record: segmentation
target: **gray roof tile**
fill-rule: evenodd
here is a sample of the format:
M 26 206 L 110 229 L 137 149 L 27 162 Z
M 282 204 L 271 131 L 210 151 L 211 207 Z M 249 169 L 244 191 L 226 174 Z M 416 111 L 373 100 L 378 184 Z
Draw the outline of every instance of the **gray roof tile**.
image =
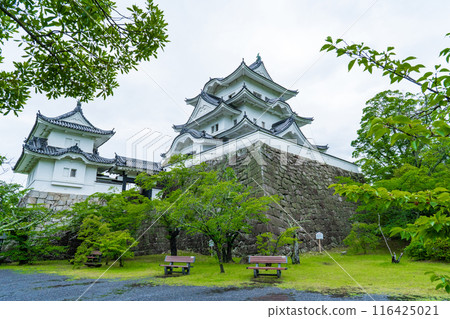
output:
M 81 103 L 79 101 L 76 107 L 71 111 L 56 117 L 48 117 L 43 115 L 38 111 L 37 117 L 49 123 L 68 128 L 86 132 L 103 135 L 111 135 L 115 134 L 114 130 L 103 130 L 96 127 L 89 122 L 84 115 L 81 107 Z M 82 117 L 89 125 L 89 126 L 79 124 L 66 121 L 63 120 L 67 118 L 79 112 Z
M 115 165 L 119 167 L 125 167 L 138 170 L 141 171 L 161 171 L 161 167 L 160 163 L 142 160 L 137 159 L 135 158 L 131 158 L 123 156 L 120 156 L 116 154 L 115 159 Z
M 47 145 L 47 139 L 42 138 L 38 137 L 34 137 L 27 142 L 23 145 L 24 149 L 28 150 L 35 153 L 51 156 L 60 156 L 69 153 L 75 153 L 83 156 L 89 161 L 104 164 L 111 164 L 115 163 L 115 159 L 110 159 L 102 157 L 97 154 L 84 152 L 76 145 L 66 148 L 55 147 Z

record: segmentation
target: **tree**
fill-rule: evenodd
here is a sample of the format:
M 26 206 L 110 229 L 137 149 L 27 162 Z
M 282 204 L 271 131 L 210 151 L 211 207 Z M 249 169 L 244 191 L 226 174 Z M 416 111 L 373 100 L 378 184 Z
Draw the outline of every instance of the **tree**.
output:
M 136 246 L 139 243 L 131 237 L 128 231 L 124 230 L 125 231 L 120 231 L 110 232 L 106 234 L 100 238 L 99 249 L 102 253 L 106 260 L 107 265 L 109 260 L 119 261 L 119 266 L 122 267 L 124 266 L 124 258 L 130 258 L 134 256 L 134 252 L 130 251 L 131 248 Z
M 192 234 L 202 234 L 209 238 L 214 244 L 214 249 L 217 255 L 221 273 L 225 273 L 223 263 L 232 261 L 232 252 L 235 242 L 239 235 L 249 233 L 253 227 L 252 223 L 261 222 L 259 223 L 267 222 L 267 218 L 264 213 L 272 199 L 269 197 L 255 197 L 251 192 L 251 187 L 246 187 L 239 183 L 235 174 L 231 168 L 227 168 L 222 171 L 210 171 L 200 173 L 200 178 L 194 187 L 186 191 L 179 205 L 175 215 L 187 231 Z
M 181 205 L 180 198 L 183 197 L 185 192 L 195 184 L 199 177 L 199 174 L 206 169 L 206 164 L 202 164 L 194 166 L 187 167 L 185 162 L 192 157 L 180 154 L 172 156 L 168 163 L 173 166 L 169 170 L 163 171 L 155 175 L 148 175 L 142 172 L 136 179 L 136 183 L 145 190 L 150 190 L 156 187 L 162 188 L 158 194 L 156 199 L 153 201 L 156 212 L 156 217 L 159 223 L 166 230 L 172 256 L 177 256 L 177 239 L 182 228 L 180 221 L 176 216 L 176 212 L 180 209 Z
M 436 65 L 433 72 L 429 71 L 422 74 L 423 65 L 410 63 L 416 57 L 408 57 L 402 60 L 394 59 L 394 47 L 388 47 L 386 51 L 379 52 L 363 44 L 346 45 L 342 39 L 333 40 L 329 36 L 321 50 L 335 51 L 338 56 L 346 55 L 350 57 L 349 70 L 357 63 L 372 74 L 373 67 L 383 69 L 383 76 L 388 76 L 393 83 L 405 80 L 417 85 L 423 93 L 427 93 L 425 105 L 409 116 L 400 114 L 384 117 L 374 117 L 370 123 L 370 128 L 367 134 L 373 137 L 374 143 L 383 137 L 392 145 L 401 141 L 409 143 L 412 150 L 418 151 L 422 144 L 431 151 L 440 145 L 449 146 L 450 127 L 448 123 L 450 94 L 449 70 L 441 65 Z M 447 214 L 449 210 L 450 198 L 449 190 L 443 186 L 428 190 L 412 191 L 394 189 L 390 191 L 383 187 L 378 187 L 367 184 L 345 184 L 341 183 L 330 186 L 335 188 L 335 192 L 345 196 L 351 200 L 360 201 L 364 203 L 372 202 L 379 207 L 386 209 L 392 206 L 404 208 L 414 208 L 420 211 L 436 209 Z M 450 59 L 450 47 L 441 51 L 440 56 L 444 56 L 447 63 Z M 438 164 L 447 165 L 448 156 L 444 153 Z M 413 77 L 414 73 L 420 73 L 418 78 Z
M 119 230 L 112 232 L 108 223 L 104 222 L 101 217 L 93 215 L 88 215 L 83 219 L 78 236 L 82 241 L 81 245 L 77 248 L 77 252 L 73 261 L 78 266 L 87 261 L 87 256 L 94 250 L 99 250 L 106 259 L 106 265 L 109 260 L 118 260 L 121 268 L 124 265 L 123 258 L 133 257 L 134 253 L 129 250 L 138 244 L 130 235 L 128 230 Z
M 9 257 L 20 264 L 27 264 L 41 257 L 60 253 L 62 248 L 52 244 L 51 239 L 56 239 L 56 234 L 57 230 L 54 223 L 49 223 L 50 219 L 56 217 L 56 213 L 42 205 L 37 204 L 25 206 L 22 202 L 23 198 L 29 190 L 24 188 L 18 184 L 10 184 L 0 181 L 0 234 L 6 233 L 7 241 L 11 243 L 10 249 L 3 254 Z
M 105 97 L 113 94 L 113 90 L 118 87 L 117 77 L 118 73 L 127 73 L 141 62 L 157 57 L 157 50 L 164 47 L 167 42 L 166 25 L 162 11 L 151 0 L 147 0 L 145 10 L 134 5 L 127 9 L 128 13 L 118 12 L 115 1 L 105 0 L 73 0 L 67 1 L 49 0 L 35 1 L 21 0 L 17 1 L 5 0 L 0 3 L 0 44 L 15 41 L 22 50 L 22 59 L 14 62 L 14 70 L 0 72 L 0 113 L 7 114 L 12 111 L 15 115 L 23 109 L 32 88 L 39 93 L 45 92 L 48 98 L 72 97 L 87 101 L 99 96 Z M 5 60 L 0 49 L 0 64 Z
M 114 253 L 109 254 L 108 250 L 114 250 L 110 248 L 119 245 L 121 250 L 126 242 L 132 243 L 138 237 L 138 233 L 142 226 L 142 222 L 152 218 L 153 204 L 151 200 L 144 196 L 139 194 L 137 190 L 132 189 L 119 193 L 96 193 L 88 197 L 85 201 L 74 204 L 71 210 L 64 211 L 63 214 L 65 223 L 59 228 L 60 232 L 65 233 L 70 246 L 67 252 L 70 256 L 76 255 L 74 260 L 78 264 L 82 264 L 85 260 L 85 258 L 92 250 L 106 249 L 102 253 L 112 258 L 118 254 Z M 97 233 L 96 235 L 87 233 L 89 229 Z M 122 260 L 118 261 L 122 264 Z
M 368 249 L 370 250 L 374 250 L 379 242 L 379 238 L 376 236 L 377 228 L 378 228 L 376 224 L 369 224 L 356 222 L 352 224 L 352 228 L 350 233 L 343 241 L 345 245 L 349 246 L 350 251 L 354 253 L 358 253 L 362 251 L 364 255 L 366 254 Z
M 450 70 L 441 64 L 435 65 L 433 69 L 424 72 L 425 65 L 411 63 L 416 58 L 411 56 L 401 60 L 395 58 L 394 47 L 388 47 L 385 51 L 380 52 L 362 44 L 347 45 L 341 38 L 335 41 L 329 36 L 321 50 L 334 51 L 338 56 L 347 55 L 351 59 L 348 65 L 348 70 L 352 69 L 356 62 L 371 74 L 374 68 L 382 69 L 384 76 L 389 76 L 391 83 L 400 82 L 406 80 L 416 85 L 426 97 L 422 107 L 409 116 L 403 115 L 392 115 L 384 118 L 376 117 L 371 120 L 368 133 L 376 141 L 383 137 L 392 145 L 400 141 L 408 142 L 414 151 L 418 151 L 422 145 L 431 151 L 442 144 L 446 150 L 450 142 L 450 126 L 448 122 L 450 110 L 449 106 L 450 98 Z M 339 183 L 330 186 L 335 188 L 335 193 L 346 196 L 351 200 L 367 203 L 371 202 L 385 209 L 394 206 L 404 209 L 415 209 L 421 212 L 432 210 L 437 212 L 431 217 L 420 216 L 414 225 L 409 225 L 407 230 L 412 234 L 426 236 L 433 236 L 441 231 L 444 227 L 439 230 L 434 227 L 437 220 L 447 220 L 450 210 L 450 195 L 449 188 L 440 186 L 424 190 L 404 190 L 394 189 L 389 191 L 385 188 L 366 184 L 348 184 Z M 450 291 L 448 277 L 443 275 L 433 275 L 431 280 L 441 280 L 443 285 L 437 287 Z M 436 165 L 448 165 L 448 152 L 444 152 L 438 161 Z M 445 48 L 440 52 L 440 56 L 445 58 L 447 65 L 450 60 L 450 48 Z
M 18 230 L 23 230 L 32 228 L 48 219 L 51 212 L 41 205 L 34 205 L 27 207 L 21 204 L 21 200 L 29 190 L 25 189 L 20 184 L 10 184 L 0 181 L 0 233 Z
M 65 228 L 66 231 L 70 231 L 74 233 L 78 233 L 83 220 L 90 215 L 94 215 L 100 217 L 104 222 L 108 223 L 113 231 L 120 230 L 128 230 L 132 236 L 136 236 L 140 228 L 143 221 L 152 217 L 153 204 L 150 199 L 142 195 L 136 189 L 132 189 L 118 193 L 108 192 L 110 193 L 96 193 L 88 197 L 85 201 L 74 204 L 70 210 L 64 212 L 68 222 Z
M 270 232 L 263 233 L 257 236 L 257 241 L 256 243 L 258 248 L 258 252 L 263 255 L 270 256 L 275 256 L 281 248 L 287 245 L 292 245 L 298 241 L 295 236 L 295 234 L 299 227 L 288 227 L 285 231 L 281 232 L 278 236 Z
M 399 227 L 392 229 L 392 235 L 401 234 L 401 237 L 405 239 L 411 239 L 411 243 L 409 247 L 421 247 L 425 252 L 425 257 L 438 257 L 448 261 L 450 258 L 449 245 L 450 247 L 450 217 L 439 212 L 430 217 L 422 216 L 417 219 L 414 224 L 409 224 L 404 228 Z M 443 274 L 437 274 L 434 272 L 425 272 L 430 275 L 431 282 L 438 281 L 435 289 L 442 289 L 450 294 L 450 276 Z
M 360 124 L 360 128 L 357 132 L 358 137 L 350 144 L 356 149 L 353 153 L 353 157 L 358 159 L 357 164 L 360 166 L 366 180 L 373 182 L 377 180 L 391 178 L 397 168 L 406 163 L 420 167 L 420 162 L 419 153 L 423 147 L 415 152 L 407 141 L 399 141 L 394 144 L 389 143 L 388 136 L 383 135 L 376 142 L 370 133 L 371 123 L 374 118 L 384 118 L 401 114 L 405 116 L 412 116 L 417 109 L 423 104 L 423 98 L 419 96 L 408 93 L 404 94 L 398 91 L 385 91 L 378 94 L 374 97 L 366 102 L 366 106 L 363 110 L 363 115 Z

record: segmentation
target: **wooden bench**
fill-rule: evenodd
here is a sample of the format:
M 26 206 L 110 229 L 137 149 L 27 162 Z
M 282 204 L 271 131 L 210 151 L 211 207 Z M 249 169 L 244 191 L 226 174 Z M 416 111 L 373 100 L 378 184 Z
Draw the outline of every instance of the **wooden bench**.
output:
M 287 264 L 288 261 L 287 256 L 249 256 L 249 263 L 254 263 L 257 265 L 248 267 L 246 269 L 253 269 L 255 279 L 259 276 L 277 276 L 279 279 L 281 276 L 281 271 L 289 269 L 286 267 L 281 267 L 281 264 Z M 276 274 L 264 274 L 260 273 L 260 270 L 276 270 Z M 272 264 L 278 264 L 278 267 L 273 267 Z M 265 266 L 260 266 L 260 264 L 265 264 Z
M 190 264 L 195 262 L 195 256 L 166 256 L 164 262 L 169 263 L 171 264 L 161 264 L 159 265 L 165 267 L 164 270 L 165 275 L 172 274 L 175 267 L 176 268 L 181 268 L 181 272 L 184 276 L 184 274 L 188 275 L 190 272 L 190 268 L 194 267 Z M 173 263 L 186 263 L 183 265 L 176 265 Z
M 94 251 L 92 251 L 90 255 L 87 256 L 87 260 L 85 263 L 86 266 L 91 267 L 101 267 L 102 265 L 101 260 L 102 254 L 100 251 L 96 250 Z

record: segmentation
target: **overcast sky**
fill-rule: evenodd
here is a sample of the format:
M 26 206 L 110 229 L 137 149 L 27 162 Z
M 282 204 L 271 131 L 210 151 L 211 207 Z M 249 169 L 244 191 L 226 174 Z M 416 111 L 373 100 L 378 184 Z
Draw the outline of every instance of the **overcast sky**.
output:
M 113 158 L 115 152 L 122 155 L 135 155 L 151 160 L 157 160 L 151 155 L 165 152 L 170 145 L 163 145 L 176 135 L 171 128 L 173 124 L 185 124 L 193 108 L 185 104 L 184 99 L 196 96 L 210 77 L 224 77 L 234 71 L 244 57 L 247 64 L 254 62 L 258 53 L 274 81 L 289 89 L 299 90 L 299 94 L 288 102 L 300 116 L 314 117 L 313 124 L 301 129 L 314 144 L 329 144 L 329 153 L 351 161 L 352 150 L 350 144 L 356 135 L 365 102 L 379 92 L 387 89 L 418 90 L 407 83 L 390 87 L 388 78 L 382 78 L 380 71 L 371 76 L 355 66 L 351 73 L 347 72 L 348 59 L 319 51 L 327 36 L 342 37 L 349 43 L 364 42 L 371 47 L 382 50 L 389 46 L 395 46 L 398 57 L 416 56 L 419 62 L 431 67 L 444 61 L 438 58 L 439 50 L 450 46 L 450 40 L 444 36 L 450 31 L 450 1 L 393 1 L 389 0 L 353 1 L 320 0 L 302 1 L 247 1 L 243 0 L 213 1 L 156 1 L 165 14 L 170 42 L 156 60 L 141 64 L 137 71 L 119 77 L 120 86 L 113 96 L 83 104 L 84 115 L 100 129 L 115 129 L 117 133 L 111 140 L 100 148 L 100 155 Z M 56 116 L 71 110 L 77 105 L 75 99 L 48 100 L 42 95 L 34 95 L 28 102 L 23 112 L 17 117 L 11 114 L 0 118 L 0 153 L 15 162 L 21 154 L 23 140 L 31 131 L 38 109 L 46 116 Z M 140 149 L 156 136 L 163 136 L 153 153 L 143 153 Z M 24 183 L 26 176 L 9 172 L 0 175 L 2 180 Z M 156 133 L 137 142 L 136 152 L 132 153 L 127 140 L 142 137 L 151 130 Z M 11 60 L 20 53 L 6 47 L 7 59 Z

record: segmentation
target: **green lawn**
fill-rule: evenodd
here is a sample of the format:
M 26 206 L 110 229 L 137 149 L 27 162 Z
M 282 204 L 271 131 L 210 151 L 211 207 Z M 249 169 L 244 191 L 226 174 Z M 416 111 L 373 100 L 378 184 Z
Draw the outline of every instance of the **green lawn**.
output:
M 163 262 L 164 256 L 160 255 L 139 256 L 125 262 L 125 267 L 121 268 L 115 265 L 106 272 L 102 278 L 109 279 L 140 279 L 157 284 L 178 285 L 212 286 L 225 287 L 231 286 L 238 287 L 251 287 L 267 285 L 333 294 L 341 294 L 348 295 L 365 293 L 356 282 L 358 282 L 367 293 L 386 294 L 400 298 L 415 299 L 450 299 L 449 295 L 442 291 L 436 291 L 428 276 L 423 273 L 427 271 L 434 271 L 438 273 L 450 273 L 450 264 L 431 262 L 416 262 L 405 258 L 398 264 L 391 264 L 389 254 L 353 255 L 341 255 L 337 253 L 330 253 L 334 260 L 325 254 L 310 253 L 301 255 L 301 265 L 288 264 L 288 271 L 283 271 L 281 278 L 271 277 L 261 277 L 254 280 L 252 271 L 245 269 L 247 265 L 239 264 L 225 264 L 225 273 L 221 275 L 218 265 L 213 257 L 205 256 L 196 254 L 196 261 L 190 275 L 186 276 L 177 275 L 165 277 L 163 268 L 158 265 Z M 103 274 L 108 267 L 92 268 L 83 267 L 75 270 L 67 261 L 47 261 L 25 266 L 7 265 L 0 268 L 26 272 L 42 272 L 68 276 L 72 278 L 97 278 Z M 183 251 L 182 255 L 193 255 Z M 352 275 L 353 281 L 348 274 Z

